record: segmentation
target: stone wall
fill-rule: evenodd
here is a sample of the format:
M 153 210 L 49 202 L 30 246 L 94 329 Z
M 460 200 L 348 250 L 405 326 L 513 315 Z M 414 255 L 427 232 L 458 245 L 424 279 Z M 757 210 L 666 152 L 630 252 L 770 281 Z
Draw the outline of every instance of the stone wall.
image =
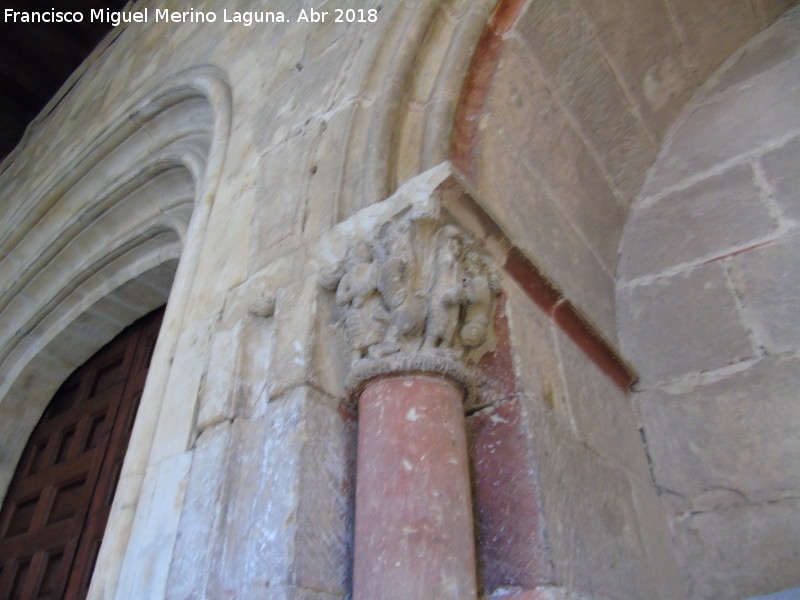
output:
M 797 165 L 800 158 L 800 57 L 800 13 L 796 9 L 742 49 L 715 74 L 673 128 L 625 227 L 619 265 L 619 331 L 625 352 L 641 375 L 634 401 L 639 405 L 656 482 L 670 510 L 672 529 L 692 598 L 738 598 L 800 584 L 795 563 L 800 545 L 797 423 L 800 419 L 797 397 L 800 337 L 797 321 L 800 275 L 797 267 L 799 206 Z
M 0 414 L 15 434 L 3 440 L 3 477 L 10 477 L 22 444 L 58 383 L 82 360 L 169 292 L 168 307 L 92 585 L 91 598 L 344 598 L 350 591 L 354 414 L 342 407 L 346 371 L 332 294 L 319 286 L 319 273 L 341 259 L 347 245 L 447 181 L 489 218 L 490 230 L 459 202 L 444 208 L 485 246 L 500 268 L 517 265 L 501 276 L 507 310 L 506 384 L 485 380 L 490 393 L 470 419 L 487 443 L 515 441 L 502 495 L 478 497 L 479 528 L 525 531 L 528 535 L 501 547 L 497 556 L 515 568 L 486 567 L 481 583 L 487 595 L 550 598 L 682 597 L 661 501 L 654 492 L 632 402 L 593 350 L 617 362 L 613 290 L 614 256 L 626 212 L 670 122 L 693 91 L 730 51 L 777 16 L 784 2 L 716 0 L 710 17 L 676 1 L 564 2 L 363 1 L 364 9 L 382 7 L 374 24 L 147 23 L 117 29 L 30 129 L 0 172 L 4 280 L 17 282 L 1 308 L 4 357 Z M 278 0 L 268 6 L 294 20 L 302 3 Z M 530 290 L 546 288 L 559 301 L 544 309 Z M 227 4 L 228 11 L 264 9 L 242 0 Z M 491 508 L 498 497 L 513 498 L 506 513 Z M 147 243 L 126 245 L 128 226 Z M 192 4 L 195 10 L 219 10 L 211 0 Z M 479 465 L 482 446 L 477 436 L 472 456 Z M 557 307 L 577 307 L 561 322 Z M 779 153 L 763 169 L 780 169 Z M 94 271 L 79 259 L 93 256 Z
M 596 326 L 609 342 L 616 343 L 614 280 L 618 245 L 627 214 L 669 126 L 695 91 L 736 48 L 775 19 L 791 2 L 714 1 L 701 3 L 682 1 L 599 0 L 506 2 L 508 23 L 498 23 L 498 41 L 489 41 L 478 48 L 478 62 L 498 61 L 485 90 L 485 101 L 471 114 L 476 132 L 468 145 L 473 151 L 459 163 L 479 192 L 481 202 L 541 269 Z
M 512 282 L 506 283 L 506 310 L 514 358 L 512 391 L 468 418 L 472 432 L 479 548 L 485 590 L 494 598 L 682 598 L 684 593 L 662 508 L 654 490 L 630 397 L 602 371 Z

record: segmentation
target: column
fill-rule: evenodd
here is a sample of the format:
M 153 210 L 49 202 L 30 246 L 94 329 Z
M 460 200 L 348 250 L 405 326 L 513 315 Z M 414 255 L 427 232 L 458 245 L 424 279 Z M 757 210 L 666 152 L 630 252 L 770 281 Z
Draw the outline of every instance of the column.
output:
M 485 344 L 497 288 L 484 256 L 460 229 L 431 218 L 400 217 L 384 225 L 374 240 L 353 243 L 336 275 L 328 278 L 328 286 L 336 289 L 336 299 L 353 356 L 348 384 L 358 408 L 359 422 L 355 519 L 353 600 L 469 600 L 477 597 L 473 519 L 463 403 L 473 388 L 469 365 Z
M 463 414 L 463 392 L 447 380 L 423 375 L 383 377 L 369 383 L 359 397 L 359 422 L 354 569 L 354 599 L 423 599 L 460 600 L 476 597 L 475 561 L 469 474 Z

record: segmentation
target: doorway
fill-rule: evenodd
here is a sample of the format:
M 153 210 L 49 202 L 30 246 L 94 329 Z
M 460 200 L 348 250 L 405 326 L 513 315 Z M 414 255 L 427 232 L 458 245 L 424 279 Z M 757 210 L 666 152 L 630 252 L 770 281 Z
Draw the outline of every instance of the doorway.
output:
M 72 374 L 57 391 L 34 430 L 22 455 L 0 512 L 0 598 L 11 600 L 85 599 L 107 521 L 164 311 L 162 307 L 142 318 L 126 329 Z

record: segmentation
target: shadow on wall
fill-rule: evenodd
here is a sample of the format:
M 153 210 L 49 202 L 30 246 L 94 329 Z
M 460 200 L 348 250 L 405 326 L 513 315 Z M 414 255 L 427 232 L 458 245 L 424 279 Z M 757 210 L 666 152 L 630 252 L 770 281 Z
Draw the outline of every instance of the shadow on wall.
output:
M 692 598 L 736 599 L 800 584 L 796 561 L 800 546 L 800 446 L 796 434 L 800 416 L 796 390 L 800 381 L 800 322 L 797 318 L 800 278 L 796 260 L 800 250 L 800 103 L 800 9 L 794 9 L 739 51 L 707 82 L 672 130 L 632 210 L 623 234 L 617 273 L 618 324 L 622 347 L 642 378 L 634 396 L 640 408 L 656 483 L 669 509 L 675 542 Z M 797 598 L 796 590 L 775 598 Z

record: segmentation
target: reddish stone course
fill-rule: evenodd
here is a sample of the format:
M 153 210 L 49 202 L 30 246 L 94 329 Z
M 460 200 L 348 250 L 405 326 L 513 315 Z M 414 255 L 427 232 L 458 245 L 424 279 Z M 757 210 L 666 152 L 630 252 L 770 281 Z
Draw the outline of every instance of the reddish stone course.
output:
M 480 360 L 475 366 L 479 381 L 478 406 L 474 407 L 467 406 L 468 411 L 479 406 L 490 405 L 497 401 L 510 397 L 517 391 L 516 376 L 514 370 L 508 324 L 505 311 L 505 296 L 501 293 L 497 300 L 493 326 L 495 337 L 495 345 L 493 349 L 482 356 Z
M 634 372 L 576 309 L 568 300 L 563 300 L 553 309 L 552 316 L 558 325 L 570 338 L 595 364 L 606 375 L 623 391 L 629 392 L 636 379 Z
M 521 416 L 519 401 L 515 399 L 498 404 L 492 408 L 476 413 L 469 418 L 471 441 L 471 453 L 476 511 L 477 542 L 482 586 L 488 593 L 503 587 L 519 586 L 529 588 L 550 582 L 551 575 L 549 554 L 541 527 L 537 484 L 533 465 L 529 461 L 527 449 L 527 436 Z
M 511 247 L 508 253 L 504 267 L 506 271 L 520 286 L 534 303 L 547 313 L 551 314 L 563 297 L 562 293 L 555 286 L 550 283 L 528 257 L 517 247 Z
M 481 231 L 472 233 L 484 241 L 491 239 L 495 246 L 503 249 L 505 256 L 498 258 L 504 261 L 503 269 L 522 289 L 535 305 L 548 315 L 619 388 L 627 393 L 638 378 L 632 368 L 562 293 L 519 248 L 515 246 L 488 212 L 466 193 L 454 194 L 445 195 L 445 206 L 449 214 L 458 222 L 460 216 L 480 224 Z
M 504 35 L 511 30 L 524 5 L 524 0 L 500 0 L 488 25 L 478 42 L 472 59 L 455 114 L 453 132 L 451 139 L 451 156 L 454 163 L 464 174 L 469 181 L 474 183 L 475 175 L 475 151 L 479 135 L 479 121 L 483 113 L 502 52 L 504 44 Z
M 570 302 L 564 300 L 563 293 L 549 281 L 520 249 L 513 245 L 491 216 L 472 199 L 463 195 L 456 202 L 459 208 L 464 209 L 481 224 L 486 234 L 502 242 L 508 250 L 504 267 L 510 276 L 522 287 L 533 302 L 551 316 L 575 343 L 624 391 L 628 391 L 637 379 L 635 373 L 589 322 L 580 314 Z M 478 42 L 465 81 L 455 115 L 450 151 L 451 160 L 467 184 L 476 185 L 476 151 L 480 142 L 479 122 L 484 113 L 495 74 L 503 51 L 505 34 L 512 30 L 523 8 L 524 0 L 500 0 L 490 21 Z

